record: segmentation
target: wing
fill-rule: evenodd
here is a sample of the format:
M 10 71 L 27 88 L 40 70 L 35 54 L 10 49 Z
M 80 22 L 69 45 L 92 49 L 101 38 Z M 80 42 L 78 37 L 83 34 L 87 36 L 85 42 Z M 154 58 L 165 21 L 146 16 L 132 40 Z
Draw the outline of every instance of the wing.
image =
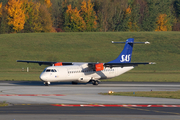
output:
M 73 63 L 71 62 L 56 62 L 42 61 L 35 61 L 21 60 L 17 60 L 17 62 L 21 62 L 32 63 L 37 63 L 41 66 L 42 65 L 48 65 L 52 66 L 53 64 L 60 63 L 63 65 L 73 65 Z

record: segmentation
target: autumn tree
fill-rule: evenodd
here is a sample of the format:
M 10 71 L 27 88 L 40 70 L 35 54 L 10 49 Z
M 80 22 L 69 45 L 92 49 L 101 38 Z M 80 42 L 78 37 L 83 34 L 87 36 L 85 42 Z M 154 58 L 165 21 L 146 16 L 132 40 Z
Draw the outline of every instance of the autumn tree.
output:
M 40 9 L 41 5 L 38 1 L 37 3 L 35 3 L 33 7 L 34 9 L 32 13 L 32 21 L 33 21 L 31 29 L 35 32 L 42 32 L 43 30 L 42 24 L 42 20 L 40 16 Z
M 24 29 L 25 18 L 25 14 L 22 8 L 22 6 L 23 2 L 20 0 L 9 0 L 5 7 L 8 15 L 8 25 L 13 27 L 14 31 L 17 32 L 23 29 Z
M 2 11 L 2 3 L 0 3 L 0 17 L 1 19 Z
M 130 22 L 131 8 L 129 5 L 124 11 L 122 20 L 121 20 L 119 25 L 118 26 L 117 30 L 120 31 L 129 31 L 129 27 L 131 23 Z
M 71 8 L 71 5 L 66 6 L 69 8 L 66 10 L 65 21 L 65 30 L 67 31 L 71 31 L 75 32 L 84 31 L 86 29 L 86 25 L 84 20 L 83 19 L 80 15 L 80 11 L 77 9 L 77 7 L 74 9 Z
M 95 11 L 93 9 L 94 6 L 91 2 L 91 0 L 87 0 L 89 1 L 87 2 L 84 0 L 83 0 L 81 8 L 81 15 L 86 24 L 86 31 L 95 31 L 97 27 L 97 21 L 96 23 L 97 17 Z
M 53 0 L 52 3 L 52 14 L 53 26 L 59 30 L 59 31 L 63 31 L 62 30 L 65 25 L 65 20 L 66 12 L 68 4 L 67 0 Z
M 175 22 L 173 24 L 172 30 L 175 31 L 180 31 L 180 0 L 175 0 L 174 3 L 174 8 L 176 19 L 175 17 Z
M 2 17 L 1 19 L 2 13 L 2 1 L 0 4 L 0 34 L 1 32 L 1 27 Z
M 174 3 L 174 7 L 176 14 L 176 16 L 180 18 L 180 0 L 175 0 Z
M 99 4 L 99 11 L 97 11 L 98 13 L 98 20 L 100 28 L 100 31 L 104 31 L 105 32 L 109 30 L 109 22 L 113 15 L 112 12 L 111 1 L 107 0 L 100 0 L 98 4 Z M 97 6 L 97 3 L 96 4 Z
M 136 1 L 134 1 L 131 6 L 132 6 L 130 15 L 129 24 L 128 22 L 129 31 L 140 31 L 139 23 L 140 13 L 140 4 Z
M 10 31 L 10 28 L 8 24 L 7 17 L 7 13 L 4 6 L 2 6 L 1 9 L 0 23 L 0 34 L 7 33 L 11 32 Z
M 34 22 L 33 19 L 35 15 L 33 14 L 35 10 L 36 10 L 34 6 L 35 6 L 34 2 L 31 1 L 33 0 L 22 0 L 23 2 L 23 8 L 25 15 L 25 19 L 24 30 L 22 31 L 27 32 L 35 32 L 32 30 L 33 22 Z
M 51 0 L 45 0 L 45 3 L 49 9 L 52 5 Z
M 168 16 L 165 14 L 161 14 L 158 16 L 157 27 L 155 31 L 167 31 L 167 25 L 166 27 L 167 19 L 166 17 Z
M 41 20 L 40 15 L 40 8 L 41 4 L 38 2 L 34 2 L 31 0 L 22 0 L 23 3 L 22 7 L 23 5 L 22 9 L 24 10 L 25 16 L 25 21 L 24 28 L 23 32 L 41 32 L 42 30 Z
M 126 20 L 122 20 L 125 18 L 123 18 L 124 16 L 125 10 L 128 6 L 128 1 L 126 0 L 114 0 L 114 1 L 111 6 L 112 6 L 113 9 L 111 9 L 111 14 L 113 15 L 111 19 L 109 19 L 109 30 L 114 31 L 120 31 L 121 27 L 121 25 L 122 27 L 125 22 L 126 24 Z
M 42 4 L 39 2 L 34 2 L 31 0 L 23 0 L 23 6 L 24 6 L 23 8 L 25 12 L 26 18 L 26 20 L 24 28 L 24 32 L 55 32 L 55 30 L 53 30 L 52 25 L 51 15 L 47 9 L 48 9 L 46 5 Z
M 80 11 L 81 5 L 82 0 L 57 0 L 59 2 L 55 2 L 58 3 L 58 7 L 59 8 L 53 11 L 56 11 L 52 13 L 53 17 L 55 13 L 55 20 L 57 27 L 58 28 L 62 30 L 68 31 L 72 31 L 68 28 L 70 27 L 67 27 L 67 23 L 69 23 L 69 16 L 67 14 L 68 6 L 71 5 L 71 9 L 76 9 L 76 7 L 78 11 L 79 9 Z M 51 6 L 56 6 L 57 8 L 57 5 L 52 4 L 54 5 Z M 56 0 L 52 1 L 54 3 Z M 58 10 L 59 14 L 57 13 Z M 58 16 L 56 15 L 58 14 Z
M 0 3 L 2 3 L 3 7 L 6 3 L 7 5 L 8 0 L 0 0 Z
M 175 18 L 175 14 L 172 4 L 174 0 L 167 0 L 162 3 L 162 0 L 158 0 L 158 4 L 159 8 L 158 7 L 159 13 L 160 14 L 166 14 L 167 16 L 165 18 L 167 21 L 166 25 L 167 29 L 167 31 L 172 31 L 172 27 L 174 22 L 176 22 Z
M 142 27 L 143 31 L 154 31 L 156 28 L 157 27 L 156 24 L 158 12 L 158 8 L 156 4 L 156 0 L 147 0 L 147 3 L 148 5 L 145 10 L 145 14 L 142 22 Z
M 41 22 L 42 30 L 41 32 L 55 32 L 54 28 L 52 26 L 51 14 L 49 12 L 46 6 L 42 5 L 41 4 L 39 11 L 40 12 L 39 17 L 40 18 L 39 21 Z
M 147 1 L 145 0 L 135 0 L 136 4 L 138 4 L 139 10 L 139 18 L 138 22 L 141 26 L 146 13 L 146 9 L 148 6 Z M 142 27 L 141 28 L 142 30 Z

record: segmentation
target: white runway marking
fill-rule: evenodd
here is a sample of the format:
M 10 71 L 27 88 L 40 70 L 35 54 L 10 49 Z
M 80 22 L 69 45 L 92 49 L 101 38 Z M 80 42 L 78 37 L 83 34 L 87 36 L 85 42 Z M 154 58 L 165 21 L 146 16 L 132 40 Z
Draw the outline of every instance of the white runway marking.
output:
M 145 104 L 137 105 L 139 104 L 135 105 L 133 105 L 127 104 L 129 105 L 120 104 L 122 105 L 118 104 L 111 104 L 107 105 L 109 104 L 105 104 L 101 105 L 103 104 L 99 105 L 87 104 L 52 104 L 52 106 L 63 107 L 180 107 L 180 105 L 151 105 Z

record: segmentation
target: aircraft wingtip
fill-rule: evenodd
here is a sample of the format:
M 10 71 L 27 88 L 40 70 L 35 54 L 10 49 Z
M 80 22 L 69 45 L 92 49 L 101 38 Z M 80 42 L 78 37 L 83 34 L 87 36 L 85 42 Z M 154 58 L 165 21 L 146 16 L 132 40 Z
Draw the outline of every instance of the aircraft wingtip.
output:
M 157 64 L 154 62 L 149 62 L 149 64 Z
M 146 41 L 145 44 L 150 44 L 150 42 Z

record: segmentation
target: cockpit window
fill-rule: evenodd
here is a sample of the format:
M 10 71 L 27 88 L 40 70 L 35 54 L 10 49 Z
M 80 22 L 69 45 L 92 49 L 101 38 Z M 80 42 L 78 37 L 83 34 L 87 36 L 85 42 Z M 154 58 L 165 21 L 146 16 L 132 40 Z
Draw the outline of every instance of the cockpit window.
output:
M 57 70 L 55 69 L 46 69 L 42 72 L 57 72 Z
M 46 72 L 50 72 L 51 70 L 50 69 L 46 69 Z

